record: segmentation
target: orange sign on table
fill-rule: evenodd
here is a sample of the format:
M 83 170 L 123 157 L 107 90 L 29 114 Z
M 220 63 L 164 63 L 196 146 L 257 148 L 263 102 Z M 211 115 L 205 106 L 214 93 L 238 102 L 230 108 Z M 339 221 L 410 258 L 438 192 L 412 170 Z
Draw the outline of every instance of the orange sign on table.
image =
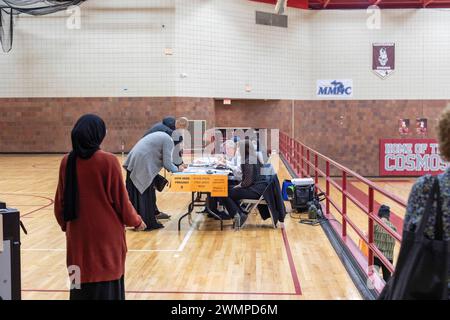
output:
M 170 190 L 174 192 L 209 192 L 214 197 L 228 197 L 228 176 L 224 175 L 217 175 L 185 174 L 176 174 L 172 176 Z

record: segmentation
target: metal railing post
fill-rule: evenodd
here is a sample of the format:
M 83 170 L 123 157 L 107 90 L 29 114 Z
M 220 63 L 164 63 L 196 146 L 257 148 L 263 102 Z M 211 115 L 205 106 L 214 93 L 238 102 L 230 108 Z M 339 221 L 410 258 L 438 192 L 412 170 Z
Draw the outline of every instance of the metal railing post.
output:
M 326 161 L 326 213 L 327 215 L 330 214 L 330 199 L 329 201 L 330 193 L 330 180 L 329 182 L 330 176 L 330 165 L 329 161 Z
M 300 177 L 304 177 L 304 147 L 305 146 L 301 145 L 301 172 Z
M 319 182 L 318 175 L 318 155 L 316 154 L 314 154 L 314 159 L 315 175 L 315 183 L 317 186 Z
M 307 164 L 306 162 L 307 168 L 307 177 L 310 177 L 310 151 L 311 150 L 307 149 L 306 156 Z
M 374 222 L 372 218 L 374 207 L 374 191 L 373 187 L 369 186 L 369 190 L 368 219 L 368 240 L 369 244 L 368 261 L 368 266 L 372 266 L 374 263 L 374 255 L 373 251 L 370 246 L 374 243 Z
M 347 215 L 346 217 L 347 211 L 347 198 L 346 194 L 347 190 L 347 174 L 344 170 L 342 173 L 342 235 L 344 238 L 347 234 L 347 219 L 346 221 Z
M 291 158 L 292 156 L 291 160 L 291 164 L 295 166 L 295 160 L 296 162 L 295 155 L 295 140 L 292 138 L 290 146 Z

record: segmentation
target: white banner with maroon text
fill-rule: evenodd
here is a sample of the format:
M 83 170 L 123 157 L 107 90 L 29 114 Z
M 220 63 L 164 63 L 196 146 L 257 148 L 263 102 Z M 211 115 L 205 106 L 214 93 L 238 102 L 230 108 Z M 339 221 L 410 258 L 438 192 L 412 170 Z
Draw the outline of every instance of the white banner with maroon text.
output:
M 449 164 L 441 158 L 439 153 L 438 142 L 434 139 L 380 139 L 379 148 L 379 170 L 380 176 L 421 176 L 427 174 L 437 174 L 443 172 Z

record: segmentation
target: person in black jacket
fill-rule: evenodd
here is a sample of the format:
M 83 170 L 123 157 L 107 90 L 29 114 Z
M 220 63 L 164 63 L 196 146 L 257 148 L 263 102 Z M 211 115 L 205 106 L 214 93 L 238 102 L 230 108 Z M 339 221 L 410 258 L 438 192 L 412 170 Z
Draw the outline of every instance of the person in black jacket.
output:
M 168 135 L 172 137 L 172 133 L 177 129 L 176 126 L 176 118 L 171 116 L 167 117 L 165 117 L 162 121 L 155 124 L 148 130 L 145 132 L 144 137 L 148 135 L 149 134 L 156 132 L 164 132 L 168 134 Z
M 184 117 L 177 119 L 172 116 L 168 116 L 170 117 L 165 117 L 162 121 L 155 124 L 150 129 L 146 131 L 143 137 L 155 132 L 164 132 L 168 134 L 173 139 L 176 146 L 184 140 L 180 132 L 174 132 L 177 130 L 185 130 L 188 128 L 188 124 L 189 120 Z M 174 155 L 174 164 L 178 166 L 183 165 L 182 156 L 182 150 L 180 149 L 180 153 L 178 157 Z M 176 150 L 177 148 L 173 149 Z
M 184 165 L 182 157 L 183 152 L 180 144 L 183 140 L 182 134 L 178 133 L 174 131 L 179 130 L 188 129 L 188 119 L 184 117 L 177 119 L 172 116 L 167 116 L 162 121 L 155 124 L 150 129 L 146 131 L 143 137 L 155 132 L 163 132 L 167 134 L 174 140 L 175 148 L 174 147 L 173 161 L 175 166 L 179 167 Z M 156 218 L 162 220 L 171 218 L 169 217 L 171 216 L 163 212 L 162 212 L 156 207 Z
M 242 163 L 241 162 L 242 178 L 242 182 L 238 185 L 229 191 L 229 194 L 227 198 L 221 198 L 221 202 L 225 207 L 229 215 L 235 219 L 235 227 L 239 228 L 243 226 L 247 218 L 247 214 L 240 208 L 240 200 L 245 199 L 259 199 L 268 185 L 268 177 L 261 174 L 262 165 L 259 160 L 255 148 L 249 140 L 245 140 L 242 148 L 240 148 Z

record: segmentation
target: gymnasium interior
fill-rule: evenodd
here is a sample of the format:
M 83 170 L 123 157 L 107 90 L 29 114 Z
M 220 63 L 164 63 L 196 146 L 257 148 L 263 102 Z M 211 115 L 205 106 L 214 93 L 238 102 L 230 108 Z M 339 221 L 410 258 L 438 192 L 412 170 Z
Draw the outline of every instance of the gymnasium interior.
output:
M 168 116 L 188 119 L 182 160 L 190 167 L 214 145 L 217 151 L 230 136 L 256 134 L 258 151 L 275 171 L 286 218 L 261 215 L 258 208 L 267 202 L 249 203 L 247 222 L 237 229 L 233 220 L 216 219 L 204 209 L 210 191 L 177 189 L 177 175 L 164 169 L 159 173 L 170 182 L 161 192 L 156 191 L 157 207 L 170 216 L 157 231 L 138 232 L 126 227 L 125 299 L 130 300 L 376 300 L 386 283 L 381 270 L 373 267 L 375 258 L 392 274 L 402 242 L 403 222 L 411 189 L 419 176 L 442 173 L 447 167 L 437 148 L 438 117 L 450 102 L 450 91 L 445 89 L 450 80 L 450 0 L 110 0 L 42 1 L 0 0 L 0 203 L 2 242 L 0 257 L 0 296 L 2 300 L 69 300 L 66 237 L 55 218 L 55 197 L 62 158 L 72 150 L 71 131 L 80 116 L 91 113 L 104 119 L 107 133 L 100 149 L 115 155 L 121 166 L 148 129 Z M 383 227 L 395 243 L 392 262 L 375 245 L 374 227 L 382 222 L 377 213 L 382 205 L 390 207 L 390 221 L 396 230 Z M 297 209 L 288 187 L 309 180 L 318 202 L 316 215 Z M 123 183 L 128 174 L 122 167 Z

